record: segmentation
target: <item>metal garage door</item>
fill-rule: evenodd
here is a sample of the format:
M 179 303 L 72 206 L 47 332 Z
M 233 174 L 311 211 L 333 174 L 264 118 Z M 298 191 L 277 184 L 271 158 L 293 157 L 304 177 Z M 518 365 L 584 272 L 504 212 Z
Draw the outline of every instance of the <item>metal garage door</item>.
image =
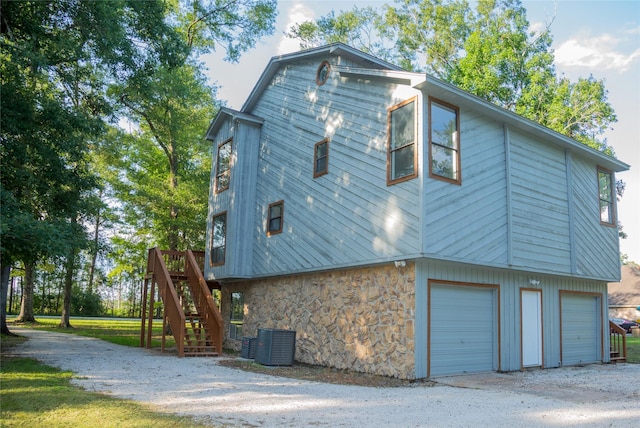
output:
M 562 365 L 571 365 L 601 361 L 601 343 L 600 312 L 599 307 L 600 301 L 598 296 L 583 294 L 561 293 L 561 324 Z
M 430 295 L 429 376 L 482 372 L 498 370 L 498 331 L 497 288 L 436 284 L 430 284 Z

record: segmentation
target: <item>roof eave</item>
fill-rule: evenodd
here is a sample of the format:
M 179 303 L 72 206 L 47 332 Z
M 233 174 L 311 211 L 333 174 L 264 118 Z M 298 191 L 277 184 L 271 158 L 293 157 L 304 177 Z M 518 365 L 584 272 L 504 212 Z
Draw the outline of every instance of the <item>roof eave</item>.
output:
M 213 141 L 217 132 L 226 119 L 229 118 L 258 125 L 262 125 L 264 121 L 262 118 L 226 107 L 222 107 L 218 112 L 218 113 L 212 121 L 205 135 L 205 139 L 209 141 Z
M 348 59 L 354 59 L 360 62 L 364 62 L 375 69 L 403 71 L 402 68 L 346 45 L 341 43 L 336 43 L 328 45 L 304 50 L 296 52 L 272 57 L 240 110 L 244 112 L 250 111 L 261 94 L 271 81 L 273 76 L 280 66 L 303 58 L 326 55 L 337 55 L 346 57 Z
M 432 93 L 433 89 L 450 93 L 460 100 L 468 104 L 479 105 L 491 116 L 519 129 L 532 133 L 541 137 L 548 141 L 552 141 L 562 147 L 583 155 L 595 161 L 600 166 L 615 172 L 621 172 L 630 169 L 629 165 L 560 133 L 494 104 L 432 76 L 428 75 L 423 81 L 414 86 L 418 89 L 425 90 L 429 93 Z

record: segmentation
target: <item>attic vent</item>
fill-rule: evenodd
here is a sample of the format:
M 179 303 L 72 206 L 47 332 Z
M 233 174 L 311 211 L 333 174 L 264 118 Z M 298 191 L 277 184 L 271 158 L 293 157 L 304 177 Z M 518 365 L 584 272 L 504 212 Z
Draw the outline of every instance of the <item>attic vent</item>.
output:
M 328 61 L 323 61 L 320 65 L 317 70 L 316 77 L 316 83 L 319 85 L 323 85 L 328 79 L 330 72 L 331 67 Z

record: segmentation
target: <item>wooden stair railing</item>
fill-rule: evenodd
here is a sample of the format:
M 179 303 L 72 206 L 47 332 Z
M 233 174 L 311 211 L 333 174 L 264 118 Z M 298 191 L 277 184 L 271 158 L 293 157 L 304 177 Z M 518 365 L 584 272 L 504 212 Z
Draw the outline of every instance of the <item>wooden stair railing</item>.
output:
M 163 330 L 162 341 L 162 349 L 164 352 L 165 342 L 166 323 L 167 319 L 174 337 L 179 357 L 184 356 L 184 335 L 185 315 L 168 270 L 162 252 L 158 248 L 149 249 L 147 271 L 143 293 L 143 313 L 141 327 L 141 347 L 145 346 L 145 342 L 147 348 L 151 347 L 152 326 L 154 311 L 154 303 L 153 299 L 156 283 L 161 298 L 164 303 Z M 145 341 L 145 315 L 148 309 L 148 329 Z M 151 288 L 150 294 L 147 289 L 150 282 Z M 147 300 L 150 300 L 148 308 L 147 309 Z
M 198 313 L 207 339 L 211 341 L 214 349 L 221 354 L 223 343 L 223 320 L 214 301 L 208 286 L 201 272 L 199 263 L 194 254 L 191 250 L 187 250 L 185 262 L 185 271 L 187 278 L 187 282 L 190 289 L 193 302 Z
M 610 358 L 611 362 L 625 362 L 627 354 L 626 337 L 626 331 L 622 328 L 616 324 L 609 320 L 610 338 Z
M 150 250 L 143 292 L 141 336 L 140 346 L 150 348 L 151 343 L 155 287 L 156 283 L 164 305 L 162 344 L 162 352 L 165 347 L 166 321 L 168 320 L 180 357 L 189 356 L 217 356 L 222 352 L 223 334 L 223 321 L 202 273 L 200 265 L 204 259 L 204 252 L 193 252 L 163 251 L 156 248 Z M 145 322 L 147 310 L 147 302 L 149 307 L 148 328 L 145 341 Z

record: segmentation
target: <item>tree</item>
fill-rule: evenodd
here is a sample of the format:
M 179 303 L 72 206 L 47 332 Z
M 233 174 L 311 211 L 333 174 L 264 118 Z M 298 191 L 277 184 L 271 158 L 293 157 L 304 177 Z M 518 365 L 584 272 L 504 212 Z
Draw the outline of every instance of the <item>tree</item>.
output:
M 129 76 L 132 64 L 143 64 L 148 58 L 147 52 L 138 45 L 140 41 L 150 44 L 163 37 L 164 22 L 164 10 L 160 2 L 111 1 L 107 2 L 69 1 L 32 1 L 16 2 L 3 0 L 1 4 L 0 38 L 2 95 L 1 102 L 2 126 L 0 159 L 3 171 L 0 189 L 3 209 L 0 214 L 2 271 L 10 270 L 12 262 L 23 261 L 27 273 L 32 272 L 37 261 L 51 256 L 68 254 L 78 245 L 76 220 L 85 208 L 84 198 L 95 185 L 94 176 L 87 167 L 87 145 L 104 131 L 104 118 L 110 111 L 105 95 L 105 73 L 119 77 Z M 23 308 L 19 319 L 32 320 L 33 275 L 28 274 Z M 2 331 L 6 332 L 6 315 L 2 320 Z M 6 289 L 3 284 L 2 301 L 6 302 Z
M 115 89 L 121 94 L 120 99 L 129 115 L 140 120 L 134 133 L 118 132 L 117 136 L 121 146 L 125 148 L 121 163 L 126 179 L 124 183 L 114 183 L 121 200 L 129 212 L 131 221 L 136 222 L 138 217 L 146 217 L 148 226 L 140 229 L 151 232 L 156 242 L 173 250 L 203 246 L 206 220 L 206 199 L 208 192 L 209 148 L 202 137 L 216 106 L 213 93 L 196 67 L 187 64 L 174 69 L 161 68 L 135 87 L 132 83 Z
M 135 125 L 135 133 L 119 133 L 121 144 L 126 150 L 122 157 L 126 179 L 122 184 L 114 183 L 134 223 L 141 216 L 150 217 L 150 222 L 140 230 L 149 231 L 157 243 L 172 250 L 203 246 L 206 220 L 209 166 L 209 147 L 203 139 L 203 133 L 217 108 L 214 89 L 208 86 L 196 57 L 222 45 L 226 51 L 228 60 L 235 61 L 261 37 L 272 33 L 276 12 L 276 2 L 271 0 L 215 0 L 205 1 L 195 0 L 176 4 L 175 8 L 168 10 L 168 21 L 173 23 L 176 37 L 155 47 L 161 53 L 153 64 L 140 69 L 121 84 L 113 85 L 111 90 L 122 108 L 122 113 Z

